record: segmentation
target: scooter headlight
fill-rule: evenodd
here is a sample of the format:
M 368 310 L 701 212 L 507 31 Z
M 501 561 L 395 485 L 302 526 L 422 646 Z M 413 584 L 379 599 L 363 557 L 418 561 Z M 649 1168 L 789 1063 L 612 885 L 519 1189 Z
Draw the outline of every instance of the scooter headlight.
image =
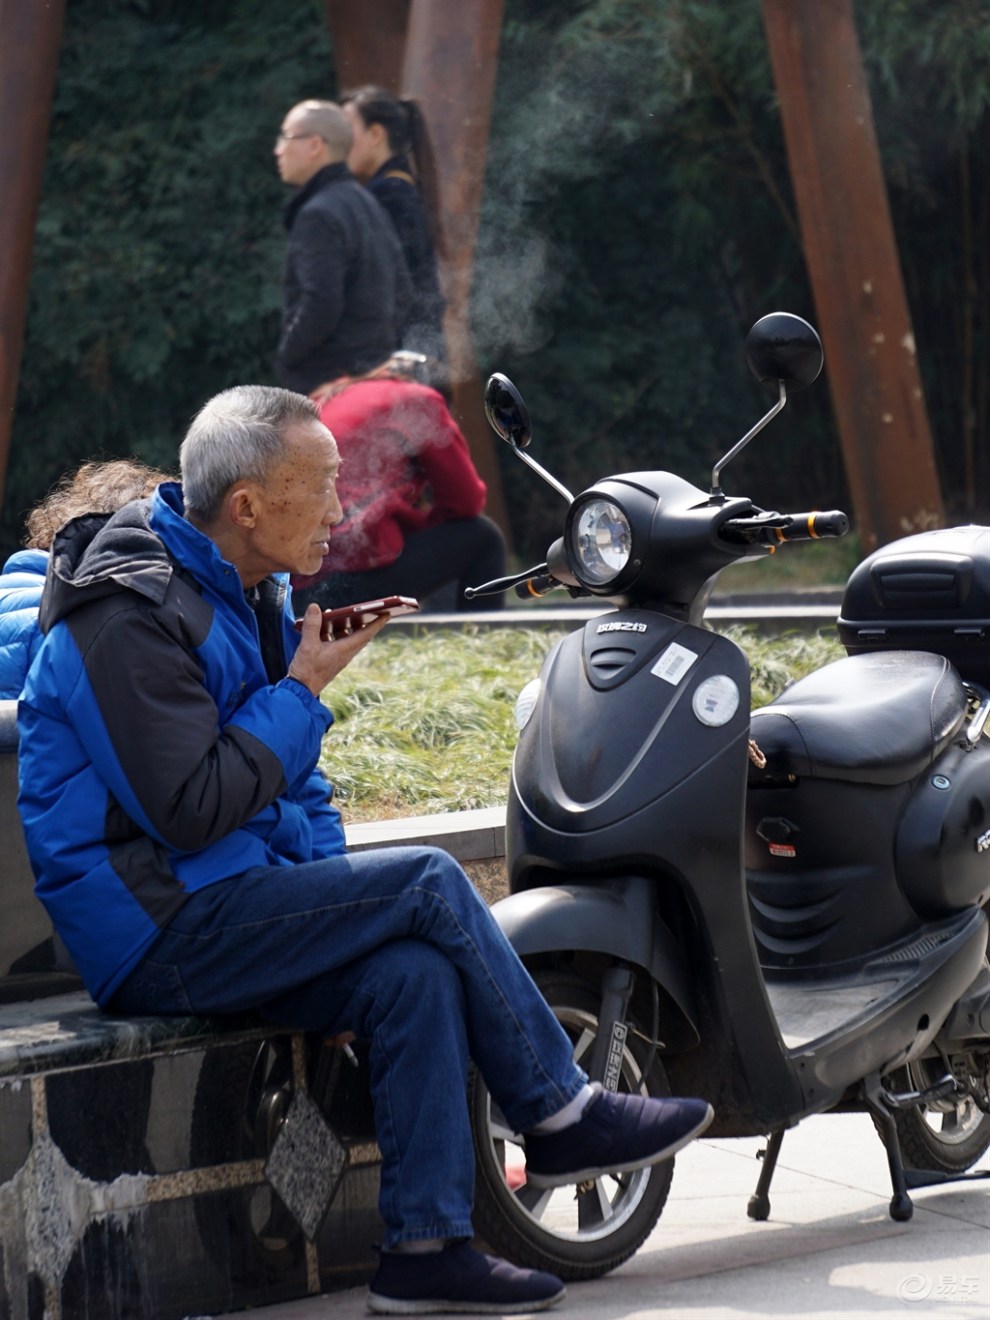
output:
M 577 510 L 570 526 L 570 547 L 572 564 L 578 577 L 590 587 L 606 587 L 621 574 L 630 561 L 632 550 L 632 528 L 626 513 L 615 502 L 599 497 L 593 497 Z

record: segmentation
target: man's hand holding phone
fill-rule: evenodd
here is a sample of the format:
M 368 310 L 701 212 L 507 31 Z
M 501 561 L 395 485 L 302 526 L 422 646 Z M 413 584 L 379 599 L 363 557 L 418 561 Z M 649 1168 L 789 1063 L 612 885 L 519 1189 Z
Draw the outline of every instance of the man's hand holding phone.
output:
M 303 617 L 295 623 L 301 634 L 301 640 L 288 670 L 288 676 L 304 684 L 318 698 L 324 689 L 382 629 L 393 614 L 409 612 L 420 608 L 414 599 L 402 597 L 388 597 L 382 599 L 322 612 L 316 603 L 310 604 Z
M 338 639 L 366 626 L 382 615 L 390 617 L 419 610 L 418 601 L 410 597 L 394 595 L 356 604 L 323 611 L 323 621 L 321 635 L 324 640 Z M 298 628 L 302 621 L 297 621 Z

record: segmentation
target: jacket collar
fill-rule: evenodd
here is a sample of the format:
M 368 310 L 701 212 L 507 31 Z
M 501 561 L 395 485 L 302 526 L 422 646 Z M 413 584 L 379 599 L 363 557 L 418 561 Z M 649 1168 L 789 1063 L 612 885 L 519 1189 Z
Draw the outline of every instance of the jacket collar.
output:
M 391 174 L 399 173 L 408 175 L 413 178 L 409 163 L 405 156 L 397 153 L 382 164 L 372 177 L 372 182 L 382 179 Z
M 333 184 L 353 177 L 345 162 L 338 162 L 322 167 L 304 184 L 298 190 L 286 206 L 284 214 L 285 229 L 291 229 L 298 211 L 320 190 Z

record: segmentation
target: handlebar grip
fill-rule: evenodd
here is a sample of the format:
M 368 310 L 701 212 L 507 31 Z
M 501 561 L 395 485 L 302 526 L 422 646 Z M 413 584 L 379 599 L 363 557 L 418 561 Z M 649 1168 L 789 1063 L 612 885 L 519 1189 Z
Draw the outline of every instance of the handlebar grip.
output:
M 790 515 L 791 521 L 787 527 L 774 529 L 777 540 L 784 541 L 841 537 L 849 531 L 849 517 L 839 509 L 825 512 L 817 511 Z
M 468 587 L 464 589 L 464 595 L 469 600 L 480 596 L 498 594 L 515 587 L 519 595 L 541 595 L 560 583 L 547 572 L 547 564 L 543 563 L 521 573 L 495 579 L 476 587 Z M 544 582 L 549 584 L 531 592 L 526 589 L 531 582 L 537 585 Z
M 829 538 L 843 536 L 849 529 L 849 520 L 846 514 L 838 509 L 826 512 L 818 511 L 796 514 L 760 513 L 750 517 L 731 518 L 722 523 L 720 533 L 728 540 L 747 545 L 764 545 L 773 549 L 779 544 L 791 541 Z
M 523 599 L 539 598 L 560 587 L 560 583 L 548 573 L 534 575 L 522 582 L 517 583 L 515 587 L 516 596 Z

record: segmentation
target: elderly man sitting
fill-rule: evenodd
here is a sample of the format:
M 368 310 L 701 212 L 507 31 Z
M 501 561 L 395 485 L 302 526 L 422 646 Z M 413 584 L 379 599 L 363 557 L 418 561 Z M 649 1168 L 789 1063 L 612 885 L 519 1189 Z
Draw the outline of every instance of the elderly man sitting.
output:
M 348 1030 L 368 1039 L 375 1118 L 382 1159 L 380 1205 L 386 1240 L 368 1304 L 381 1313 L 516 1312 L 544 1309 L 563 1297 L 564 1287 L 553 1275 L 520 1269 L 470 1248 L 474 1158 L 464 1085 L 472 1057 L 513 1128 L 526 1134 L 527 1176 L 533 1183 L 564 1184 L 663 1160 L 706 1127 L 713 1113 L 705 1101 L 616 1095 L 591 1087 L 572 1061 L 569 1041 L 465 874 L 442 850 L 408 848 L 347 854 L 338 813 L 316 761 L 333 715 L 320 699 L 328 684 L 384 626 L 382 618 L 336 641 L 321 638 L 321 611 L 311 604 L 299 634 L 288 606 L 288 574 L 316 572 L 342 515 L 335 488 L 339 460 L 334 440 L 307 399 L 284 390 L 240 386 L 211 399 L 194 421 L 180 449 L 182 485 L 168 483 L 109 519 L 75 520 L 56 540 L 40 618 L 47 635 L 28 677 L 20 708 L 22 817 L 39 893 L 96 1001 L 116 1012 L 206 1014 L 258 1009 L 272 1021 L 328 1036 Z

